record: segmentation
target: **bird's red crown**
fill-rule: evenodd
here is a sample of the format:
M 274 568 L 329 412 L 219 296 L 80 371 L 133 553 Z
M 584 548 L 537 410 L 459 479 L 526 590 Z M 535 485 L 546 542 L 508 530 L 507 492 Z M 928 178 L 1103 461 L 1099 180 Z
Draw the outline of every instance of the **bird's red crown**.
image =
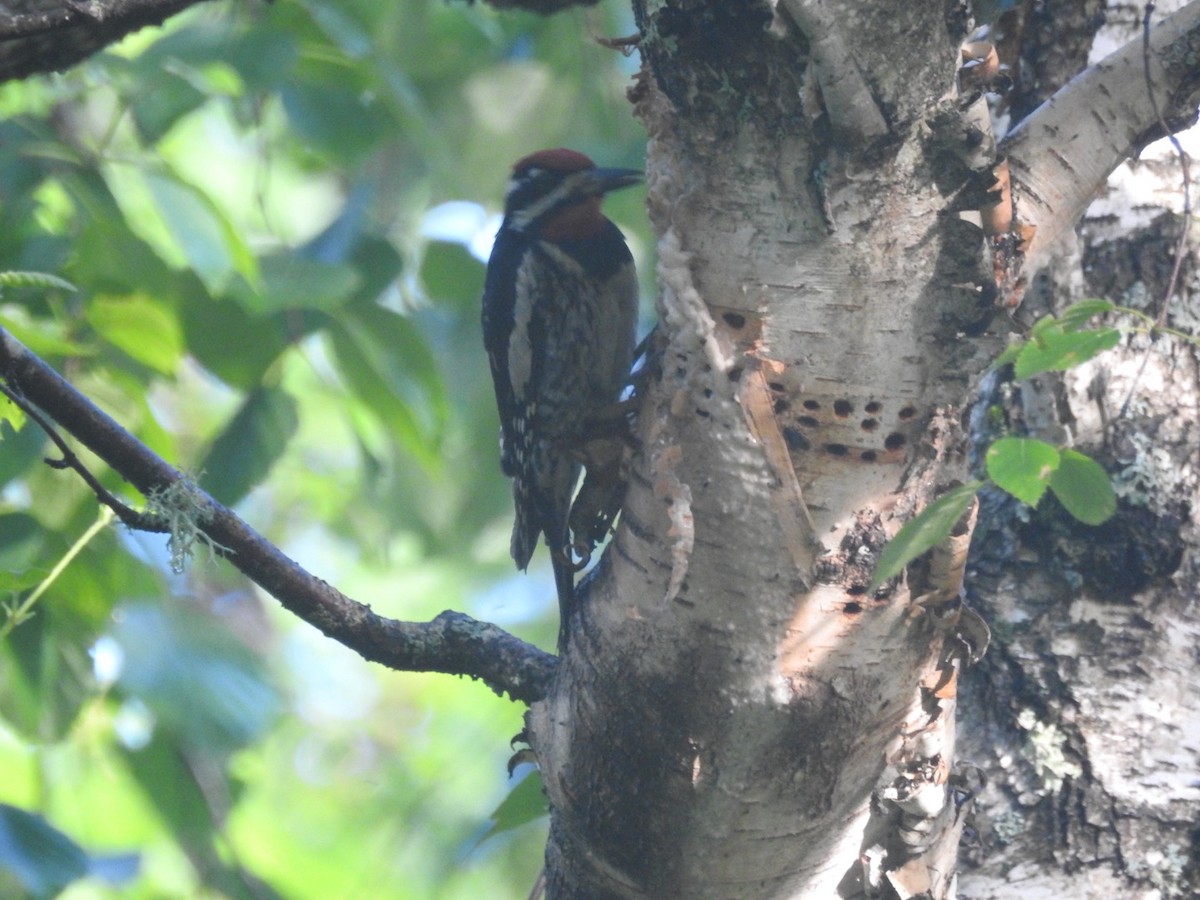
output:
M 577 151 L 566 148 L 556 148 L 537 151 L 526 156 L 516 162 L 513 167 L 513 172 L 517 173 L 534 168 L 539 168 L 551 171 L 567 173 L 579 171 L 594 167 L 594 162 L 586 155 Z

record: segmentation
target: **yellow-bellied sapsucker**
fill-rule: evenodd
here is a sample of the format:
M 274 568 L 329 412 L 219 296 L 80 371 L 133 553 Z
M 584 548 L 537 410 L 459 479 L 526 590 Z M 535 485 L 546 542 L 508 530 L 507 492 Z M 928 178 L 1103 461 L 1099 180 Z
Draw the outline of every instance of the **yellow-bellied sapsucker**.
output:
M 506 195 L 505 212 L 488 264 L 483 300 L 483 330 L 501 422 L 501 469 L 512 480 L 515 514 L 510 550 L 519 569 L 525 569 L 542 534 L 551 553 L 560 608 L 560 650 L 573 606 L 575 569 L 568 521 L 585 437 L 593 423 L 618 401 L 628 379 L 634 355 L 638 290 L 632 257 L 620 230 L 600 212 L 604 193 L 640 181 L 637 170 L 598 168 L 587 156 L 571 150 L 555 149 L 536 152 L 516 162 Z

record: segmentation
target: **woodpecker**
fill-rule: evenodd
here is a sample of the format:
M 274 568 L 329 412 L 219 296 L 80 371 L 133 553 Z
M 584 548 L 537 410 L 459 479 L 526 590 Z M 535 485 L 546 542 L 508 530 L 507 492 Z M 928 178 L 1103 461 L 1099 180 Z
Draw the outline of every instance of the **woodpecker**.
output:
M 632 256 L 619 229 L 601 213 L 602 198 L 607 192 L 636 183 L 642 176 L 635 170 L 598 167 L 583 153 L 561 148 L 534 152 L 515 163 L 507 189 L 504 216 L 489 260 L 483 296 L 482 325 L 501 424 L 500 468 L 512 481 L 515 516 L 510 551 L 518 569 L 526 570 L 540 536 L 550 550 L 560 608 L 559 650 L 563 649 L 568 621 L 573 609 L 575 564 L 569 522 L 572 498 L 581 469 L 581 447 L 598 420 L 618 402 L 628 379 L 634 355 L 638 289 Z

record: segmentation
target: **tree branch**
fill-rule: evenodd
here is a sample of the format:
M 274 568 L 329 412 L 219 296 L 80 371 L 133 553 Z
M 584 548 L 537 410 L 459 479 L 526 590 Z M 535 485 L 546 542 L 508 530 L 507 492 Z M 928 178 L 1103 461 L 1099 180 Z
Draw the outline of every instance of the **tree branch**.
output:
M 1074 225 L 1111 172 L 1150 140 L 1161 137 L 1155 105 L 1147 101 L 1148 88 L 1168 119 L 1195 119 L 1195 96 L 1200 87 L 1200 68 L 1194 63 L 1200 50 L 1200 0 L 1195 0 L 1152 28 L 1149 41 L 1150 86 L 1144 74 L 1143 41 L 1133 41 L 1073 79 L 1024 120 L 1001 145 L 1000 151 L 1008 157 L 1019 223 L 1037 228 L 1025 252 L 1025 272 L 1035 271 L 1062 232 Z
M 0 7 L 0 82 L 25 78 L 36 74 L 62 71 L 131 33 L 144 27 L 162 24 L 169 17 L 204 0 L 26 0 L 20 6 L 21 12 L 11 12 L 9 7 Z M 548 15 L 573 6 L 592 6 L 599 0 L 484 0 L 498 9 L 516 8 Z
M 76 472 L 101 503 L 108 508 L 128 527 L 148 532 L 165 533 L 170 530 L 165 521 L 151 514 L 138 511 L 130 507 L 107 490 L 72 450 L 50 420 L 21 394 L 5 384 L 0 384 L 0 392 L 25 413 L 49 438 L 62 455 L 59 459 L 44 458 L 45 464 L 56 469 L 70 469 Z
M 63 6 L 43 12 L 0 16 L 0 41 L 9 41 L 14 39 L 31 37 L 71 25 L 80 20 L 81 16 L 77 11 L 69 6 Z
M 202 0 L 94 0 L 31 0 L 21 5 L 22 12 L 14 15 L 5 8 L 0 16 L 0 82 L 66 69 L 132 32 L 147 26 L 158 25 L 171 16 Z
M 600 0 L 483 0 L 486 4 L 501 10 L 510 9 L 519 9 L 544 15 L 550 15 L 575 6 L 587 7 L 596 5 Z M 468 0 L 469 3 L 475 0 Z
M 556 658 L 489 623 L 479 622 L 464 614 L 447 610 L 428 623 L 405 622 L 383 618 L 306 571 L 232 512 L 186 480 L 180 472 L 155 455 L 5 330 L 0 329 L 0 372 L 10 391 L 24 402 L 33 403 L 145 495 L 160 495 L 172 486 L 185 488 L 198 506 L 197 526 L 230 562 L 274 597 L 289 611 L 367 659 L 398 670 L 441 672 L 480 679 L 499 693 L 506 693 L 513 699 L 531 704 L 545 696 L 556 667 Z

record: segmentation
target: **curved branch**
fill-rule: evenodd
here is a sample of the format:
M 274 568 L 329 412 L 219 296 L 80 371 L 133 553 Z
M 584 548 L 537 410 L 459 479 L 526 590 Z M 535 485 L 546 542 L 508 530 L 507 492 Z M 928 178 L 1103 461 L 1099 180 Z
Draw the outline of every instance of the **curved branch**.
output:
M 22 12 L 16 14 L 0 7 L 0 82 L 64 70 L 142 27 L 162 24 L 168 18 L 204 0 L 55 0 L 33 0 L 22 5 Z M 592 6 L 599 0 L 484 0 L 498 9 L 518 8 L 548 16 L 572 6 Z
M 1112 171 L 1150 140 L 1162 136 L 1154 106 L 1148 99 L 1148 86 L 1144 71 L 1143 42 L 1139 38 L 1082 72 L 1030 115 L 1001 143 L 1000 151 L 1008 157 L 1019 223 L 1037 228 L 1026 250 L 1025 269 L 1031 272 L 1041 265 L 1044 255 L 1066 229 L 1073 227 Z M 1195 61 L 1200 53 L 1200 0 L 1195 0 L 1151 29 L 1149 51 L 1150 89 L 1167 118 L 1194 120 L 1196 91 L 1200 88 L 1200 68 Z
M 367 659 L 398 670 L 439 672 L 473 677 L 521 702 L 532 703 L 545 696 L 556 667 L 556 657 L 524 642 L 495 625 L 475 620 L 464 614 L 447 610 L 425 624 L 386 619 L 309 573 L 223 505 L 189 483 L 179 471 L 162 460 L 64 380 L 61 376 L 4 330 L 0 328 L 0 374 L 15 394 L 33 403 L 146 496 L 185 483 L 200 508 L 199 527 L 230 562 L 274 597 L 289 611 Z
M 101 503 L 110 510 L 130 529 L 166 534 L 170 529 L 164 520 L 152 514 L 135 510 L 127 505 L 106 489 L 73 451 L 51 422 L 41 412 L 20 393 L 4 383 L 0 383 L 0 392 L 29 417 L 45 433 L 61 454 L 60 459 L 45 457 L 43 461 L 53 469 L 70 469 L 76 472 Z
M 16 39 L 33 37 L 72 25 L 82 18 L 81 14 L 68 5 L 40 12 L 0 16 L 0 41 L 10 41 Z
M 600 0 L 483 0 L 489 5 L 501 10 L 510 9 L 520 9 L 542 15 L 550 15 L 575 6 L 587 7 L 596 5 Z
M 14 15 L 6 10 L 0 16 L 0 82 L 27 77 L 34 74 L 61 71 L 141 28 L 161 24 L 169 17 L 203 0 L 106 0 L 102 3 L 83 0 L 55 0 L 26 3 L 24 12 Z

